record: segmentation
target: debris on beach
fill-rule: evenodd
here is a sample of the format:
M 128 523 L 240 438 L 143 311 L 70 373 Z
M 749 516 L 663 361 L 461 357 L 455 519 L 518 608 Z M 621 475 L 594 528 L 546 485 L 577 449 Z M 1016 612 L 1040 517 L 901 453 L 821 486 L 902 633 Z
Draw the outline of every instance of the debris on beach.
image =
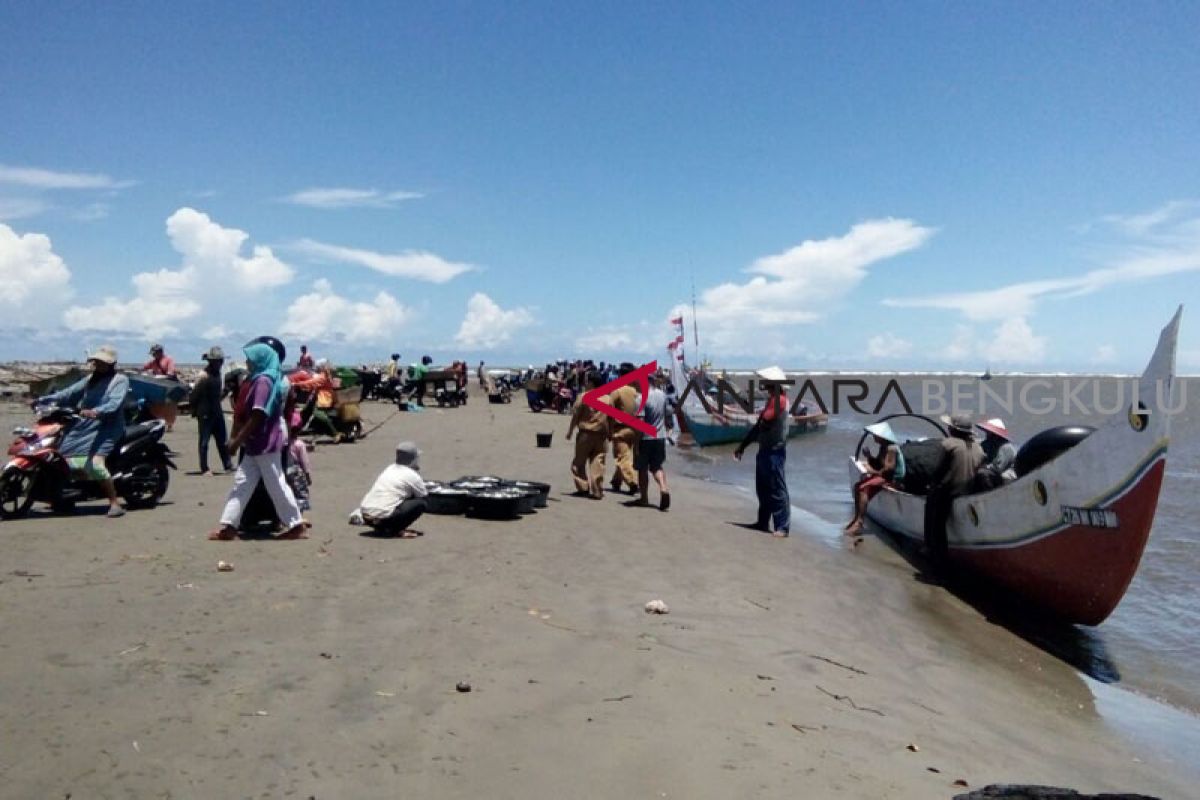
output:
M 920 750 L 919 746 L 915 744 L 911 743 L 907 745 L 906 749 L 912 752 L 919 752 Z
M 668 614 L 670 610 L 667 604 L 660 599 L 656 599 L 647 602 L 644 608 L 646 613 L 659 614 Z
M 235 569 L 232 563 L 220 560 L 217 565 L 217 570 L 220 572 L 231 572 Z
M 461 681 L 456 684 L 456 690 L 461 693 L 468 693 L 472 691 L 472 687 L 470 683 L 463 681 Z
M 977 790 L 955 796 L 954 800 L 1037 800 L 1102 800 L 1156 800 L 1156 798 L 1141 794 L 1129 793 L 1117 793 L 1097 795 L 1093 794 L 1082 794 L 1073 789 L 1035 785 L 1005 785 L 993 784 Z

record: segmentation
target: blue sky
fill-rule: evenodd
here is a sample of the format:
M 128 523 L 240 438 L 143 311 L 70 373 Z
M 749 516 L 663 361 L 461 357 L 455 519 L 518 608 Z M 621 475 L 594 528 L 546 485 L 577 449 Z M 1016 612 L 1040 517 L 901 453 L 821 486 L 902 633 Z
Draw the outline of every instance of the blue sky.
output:
M 702 352 L 730 367 L 773 361 L 797 368 L 1139 369 L 1175 305 L 1200 296 L 1200 135 L 1199 7 L 1193 4 L 973 3 L 733 5 L 735 4 L 436 3 L 430 4 L 122 4 L 121 8 L 8 3 L 0 15 L 0 357 L 76 356 L 89 344 L 111 339 L 133 357 L 156 339 L 187 361 L 213 341 L 230 347 L 259 332 L 281 332 L 339 360 L 378 360 L 392 351 L 513 363 L 575 354 L 640 359 L 662 354 L 671 313 L 697 289 Z M 1200 326 L 1183 323 L 1181 368 L 1200 372 Z

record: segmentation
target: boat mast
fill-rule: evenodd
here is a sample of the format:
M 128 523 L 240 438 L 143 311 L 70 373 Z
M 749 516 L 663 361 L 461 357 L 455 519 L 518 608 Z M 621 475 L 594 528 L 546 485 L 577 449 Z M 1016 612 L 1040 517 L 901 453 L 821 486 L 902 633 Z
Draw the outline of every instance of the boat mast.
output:
M 701 366 L 703 363 L 703 359 L 699 350 L 698 337 L 698 327 L 696 311 L 696 304 L 694 274 L 691 278 L 691 296 L 693 316 L 693 334 L 696 358 L 699 359 Z

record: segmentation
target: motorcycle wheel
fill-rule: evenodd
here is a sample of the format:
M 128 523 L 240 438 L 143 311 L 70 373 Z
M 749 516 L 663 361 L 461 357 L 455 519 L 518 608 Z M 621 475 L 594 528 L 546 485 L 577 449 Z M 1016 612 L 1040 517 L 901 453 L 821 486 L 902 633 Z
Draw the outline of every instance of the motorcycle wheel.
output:
M 164 464 L 138 464 L 132 469 L 127 488 L 123 494 L 127 507 L 135 509 L 154 508 L 166 493 L 169 485 L 169 470 Z
M 36 479 L 36 473 L 17 468 L 6 470 L 0 477 L 0 518 L 9 519 L 23 517 L 27 515 L 33 503 L 33 491 Z

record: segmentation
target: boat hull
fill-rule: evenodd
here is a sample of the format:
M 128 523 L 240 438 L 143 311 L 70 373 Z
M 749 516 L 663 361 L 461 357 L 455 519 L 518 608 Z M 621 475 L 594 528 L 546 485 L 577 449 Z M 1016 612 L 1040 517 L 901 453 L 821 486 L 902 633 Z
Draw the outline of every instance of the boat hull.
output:
M 752 418 L 732 419 L 726 424 L 703 422 L 698 415 L 682 411 L 687 430 L 700 447 L 741 443 L 755 422 Z M 808 433 L 825 430 L 829 418 L 824 414 L 815 414 L 802 417 L 792 417 L 789 426 L 788 439 Z
M 955 499 L 945 531 L 951 568 L 964 570 L 1071 623 L 1098 625 L 1116 608 L 1136 572 L 1151 531 L 1164 474 L 1169 440 L 1169 415 L 1151 413 L 1134 398 L 1129 408 L 1108 418 L 1096 431 L 1067 451 L 1012 482 L 991 491 Z M 888 487 L 869 502 L 866 516 L 878 526 L 915 541 L 924 541 L 924 498 Z M 1161 335 L 1158 348 L 1138 383 L 1138 398 L 1171 396 L 1179 314 Z M 852 487 L 863 475 L 863 467 L 852 458 L 848 468 Z

